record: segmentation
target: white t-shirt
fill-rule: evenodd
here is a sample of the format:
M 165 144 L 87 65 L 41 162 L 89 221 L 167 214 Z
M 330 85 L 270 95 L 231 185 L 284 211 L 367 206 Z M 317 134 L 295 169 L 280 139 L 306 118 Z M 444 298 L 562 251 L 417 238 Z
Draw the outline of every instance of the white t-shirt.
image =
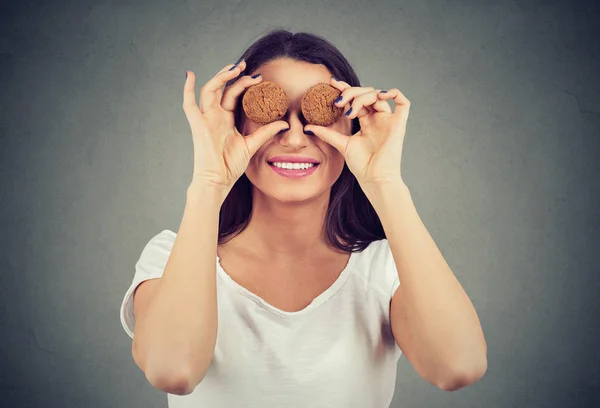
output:
M 167 394 L 169 408 L 252 408 L 311 407 L 344 408 L 388 408 L 393 397 L 398 361 L 402 353 L 394 340 L 389 320 L 389 304 L 400 282 L 388 243 L 386 239 L 372 242 L 363 252 L 352 253 L 346 267 L 335 282 L 301 311 L 288 312 L 277 309 L 235 282 L 221 267 L 217 255 L 216 262 L 218 310 L 218 332 L 213 360 L 204 378 L 190 395 Z M 126 292 L 120 310 L 120 317 L 124 330 L 132 339 L 134 334 L 133 291 L 142 282 L 162 275 L 176 236 L 171 230 L 165 230 L 152 238 L 144 248 L 136 265 L 132 284 Z

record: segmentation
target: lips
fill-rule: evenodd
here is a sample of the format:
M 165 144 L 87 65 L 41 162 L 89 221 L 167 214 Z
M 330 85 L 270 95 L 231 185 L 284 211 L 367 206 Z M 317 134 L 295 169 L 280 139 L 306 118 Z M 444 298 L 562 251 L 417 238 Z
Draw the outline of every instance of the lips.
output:
M 276 156 L 266 160 L 270 163 L 276 162 L 297 163 L 311 163 L 318 164 L 321 162 L 318 160 L 310 157 L 302 156 L 297 156 L 284 155 L 280 156 Z
M 281 168 L 271 164 L 269 164 L 269 168 L 270 168 L 277 174 L 284 177 L 293 179 L 297 179 L 307 177 L 315 173 L 320 166 L 319 164 L 315 164 L 309 168 L 303 169 L 291 169 Z

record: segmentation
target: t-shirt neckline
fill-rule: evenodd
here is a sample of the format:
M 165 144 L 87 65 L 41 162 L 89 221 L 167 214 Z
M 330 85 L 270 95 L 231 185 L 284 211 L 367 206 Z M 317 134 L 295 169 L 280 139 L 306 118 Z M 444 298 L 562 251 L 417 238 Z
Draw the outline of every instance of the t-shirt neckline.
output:
M 282 310 L 270 304 L 256 294 L 247 289 L 233 280 L 220 264 L 220 259 L 217 254 L 217 275 L 221 277 L 228 285 L 236 290 L 246 297 L 250 299 L 264 309 L 274 314 L 284 317 L 291 317 L 305 314 L 317 308 L 324 303 L 338 291 L 346 281 L 352 271 L 357 252 L 350 252 L 350 256 L 344 268 L 340 274 L 330 287 L 313 299 L 311 303 L 304 308 L 298 311 L 290 312 Z

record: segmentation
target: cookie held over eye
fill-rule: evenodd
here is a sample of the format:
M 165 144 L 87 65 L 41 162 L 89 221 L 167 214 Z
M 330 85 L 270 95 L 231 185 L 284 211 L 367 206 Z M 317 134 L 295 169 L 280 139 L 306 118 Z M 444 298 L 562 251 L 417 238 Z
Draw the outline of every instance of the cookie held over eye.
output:
M 341 95 L 341 91 L 326 83 L 320 83 L 311 87 L 304 96 L 301 102 L 301 109 L 304 116 L 308 123 L 323 126 L 330 126 L 339 119 L 343 112 L 343 107 L 338 107 L 334 105 L 334 101 Z
M 248 88 L 245 92 L 242 101 L 243 108 L 248 118 L 252 121 L 258 124 L 263 125 L 273 122 L 282 118 L 287 111 L 289 102 L 286 94 L 280 86 L 270 81 L 264 81 Z

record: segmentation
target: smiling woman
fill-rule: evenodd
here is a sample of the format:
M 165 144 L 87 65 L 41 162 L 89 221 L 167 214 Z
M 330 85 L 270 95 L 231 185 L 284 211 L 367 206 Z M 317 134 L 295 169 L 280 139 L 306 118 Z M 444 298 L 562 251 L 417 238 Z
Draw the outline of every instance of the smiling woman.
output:
M 423 378 L 444 390 L 456 389 L 477 380 L 485 370 L 485 346 L 474 310 L 417 216 L 400 174 L 400 157 L 410 103 L 397 88 L 385 92 L 362 86 L 345 57 L 327 40 L 309 33 L 271 32 L 253 44 L 236 64 L 227 65 L 200 88 L 200 104 L 196 103 L 194 73 L 190 71 L 185 83 L 183 108 L 191 128 L 194 151 L 194 169 L 179 232 L 165 230 L 150 239 L 137 262 L 135 275 L 121 305 L 121 323 L 133 341 L 132 356 L 153 386 L 168 393 L 169 407 L 389 407 L 394 391 L 397 361 L 403 352 Z M 244 112 L 241 101 L 246 90 L 265 81 L 277 85 L 287 100 L 284 114 L 255 123 Z M 328 127 L 309 123 L 304 113 L 323 99 L 304 96 L 318 85 L 330 91 L 331 111 L 344 110 Z M 387 101 L 393 99 L 397 107 L 393 113 Z
M 314 85 L 336 83 L 332 76 L 353 86 L 360 87 L 360 82 L 351 65 L 335 46 L 323 38 L 307 33 L 292 34 L 283 30 L 276 30 L 258 40 L 242 54 L 244 68 L 239 77 L 232 78 L 227 84 L 228 89 L 246 76 L 259 75 L 251 85 L 265 81 L 278 84 L 288 97 L 288 108 L 283 118 L 288 121 L 290 129 L 262 147 L 251 160 L 247 170 L 232 187 L 220 210 L 219 243 L 224 243 L 246 227 L 254 207 L 261 203 L 252 199 L 252 195 L 268 194 L 276 196 L 283 200 L 299 201 L 311 197 L 327 201 L 324 232 L 326 238 L 332 246 L 343 251 L 360 251 L 367 247 L 372 241 L 385 238 L 382 226 L 374 209 L 345 163 L 342 155 L 332 146 L 307 133 L 303 127 L 308 124 L 302 109 L 303 98 Z M 264 152 L 277 155 L 301 152 L 305 156 L 321 164 L 311 172 L 303 172 L 311 177 L 294 180 L 294 185 L 272 177 L 272 171 L 261 171 L 260 163 L 265 163 Z M 260 125 L 248 119 L 240 103 L 234 109 L 235 125 L 246 135 L 256 130 Z M 331 127 L 349 135 L 360 131 L 360 121 L 342 116 Z M 296 173 L 282 171 L 276 174 L 293 177 Z M 295 162 L 293 155 L 289 162 Z

